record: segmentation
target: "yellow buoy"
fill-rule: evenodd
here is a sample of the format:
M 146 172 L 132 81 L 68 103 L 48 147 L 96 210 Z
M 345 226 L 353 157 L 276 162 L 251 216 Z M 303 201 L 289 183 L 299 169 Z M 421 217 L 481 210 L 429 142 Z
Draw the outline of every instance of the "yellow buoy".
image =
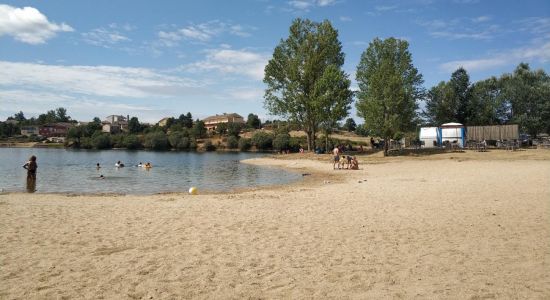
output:
M 197 195 L 198 193 L 198 189 L 195 187 L 191 187 L 189 190 L 189 194 L 193 195 Z

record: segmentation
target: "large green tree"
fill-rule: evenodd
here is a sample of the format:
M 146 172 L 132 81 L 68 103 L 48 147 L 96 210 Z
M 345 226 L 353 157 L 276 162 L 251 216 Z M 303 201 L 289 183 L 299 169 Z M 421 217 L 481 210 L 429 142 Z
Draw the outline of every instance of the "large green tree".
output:
M 416 115 L 417 101 L 423 97 L 424 91 L 422 87 L 423 80 L 421 75 L 413 65 L 407 41 L 391 38 L 383 40 L 376 38 L 371 42 L 366 50 L 362 55 L 357 70 L 356 77 L 359 87 L 357 107 L 358 115 L 365 119 L 365 125 L 375 134 L 384 138 L 385 142 L 384 154 L 387 155 L 389 140 L 408 130 L 414 128 L 414 122 Z
M 505 101 L 510 104 L 509 116 L 512 123 L 519 124 L 521 130 L 535 136 L 539 133 L 546 131 L 550 128 L 550 77 L 542 70 L 531 71 L 529 65 L 525 63 L 521 63 L 512 74 L 506 74 L 501 77 Z
M 329 101 L 332 106 L 340 106 L 338 102 L 344 101 L 344 106 L 349 105 L 349 80 L 341 68 L 344 63 L 344 55 L 337 31 L 328 20 L 319 23 L 304 19 L 295 19 L 290 27 L 288 37 L 280 41 L 274 50 L 273 55 L 265 68 L 264 82 L 267 86 L 264 97 L 266 109 L 272 114 L 286 117 L 289 121 L 298 123 L 307 135 L 308 149 L 311 150 L 315 148 L 315 137 L 321 123 L 326 116 L 326 112 L 331 110 L 326 107 L 328 95 L 337 96 Z M 329 85 L 324 82 L 329 78 L 338 80 Z M 347 114 L 340 118 L 344 118 Z

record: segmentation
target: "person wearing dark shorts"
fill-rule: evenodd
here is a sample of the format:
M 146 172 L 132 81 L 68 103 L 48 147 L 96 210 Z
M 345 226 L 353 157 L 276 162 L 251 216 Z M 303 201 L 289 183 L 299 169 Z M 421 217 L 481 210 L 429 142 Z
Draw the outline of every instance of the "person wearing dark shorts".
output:
M 28 162 L 23 165 L 23 166 L 27 171 L 27 191 L 31 193 L 35 191 L 36 187 L 36 173 L 37 169 L 36 156 L 32 155 L 34 156 L 31 156 Z

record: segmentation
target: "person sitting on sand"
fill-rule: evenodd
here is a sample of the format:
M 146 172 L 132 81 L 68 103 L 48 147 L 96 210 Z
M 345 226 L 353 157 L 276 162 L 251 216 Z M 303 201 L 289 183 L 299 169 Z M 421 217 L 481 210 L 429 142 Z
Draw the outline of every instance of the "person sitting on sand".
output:
M 359 164 L 357 159 L 356 156 L 353 156 L 352 160 L 351 158 L 350 166 L 349 168 L 353 170 L 358 170 L 359 168 Z
M 344 168 L 348 162 L 347 157 L 346 155 L 342 155 L 340 159 L 339 165 L 340 165 L 343 170 Z M 347 168 L 350 166 L 348 165 L 346 168 Z

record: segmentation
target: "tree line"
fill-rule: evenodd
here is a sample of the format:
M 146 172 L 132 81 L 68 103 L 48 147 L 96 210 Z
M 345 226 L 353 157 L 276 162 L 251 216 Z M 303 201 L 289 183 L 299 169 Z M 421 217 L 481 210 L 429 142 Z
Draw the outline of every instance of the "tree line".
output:
M 355 75 L 359 90 L 351 92 L 349 76 L 342 69 L 345 57 L 337 31 L 328 20 L 315 22 L 298 18 L 290 25 L 288 38 L 281 40 L 274 50 L 272 57 L 265 68 L 264 82 L 267 86 L 264 96 L 264 106 L 271 114 L 280 116 L 298 125 L 306 133 L 308 150 L 316 149 L 316 132 L 324 131 L 326 139 L 339 122 L 348 116 L 354 97 L 358 116 L 364 119 L 364 124 L 357 125 L 348 118 L 345 125 L 349 128 L 355 127 L 358 133 L 378 136 L 386 140 L 397 139 L 421 125 L 438 125 L 448 122 L 459 122 L 465 125 L 519 124 L 521 130 L 536 136 L 539 132 L 550 132 L 550 79 L 543 70 L 532 71 L 527 64 L 521 63 L 512 74 L 504 74 L 498 79 L 494 77 L 471 84 L 466 69 L 460 68 L 454 72 L 448 82 L 442 82 L 427 91 L 423 86 L 423 77 L 413 64 L 408 42 L 397 38 L 374 39 L 362 54 Z M 425 109 L 419 109 L 419 104 L 425 102 Z M 389 143 L 385 143 L 385 154 L 387 154 Z

